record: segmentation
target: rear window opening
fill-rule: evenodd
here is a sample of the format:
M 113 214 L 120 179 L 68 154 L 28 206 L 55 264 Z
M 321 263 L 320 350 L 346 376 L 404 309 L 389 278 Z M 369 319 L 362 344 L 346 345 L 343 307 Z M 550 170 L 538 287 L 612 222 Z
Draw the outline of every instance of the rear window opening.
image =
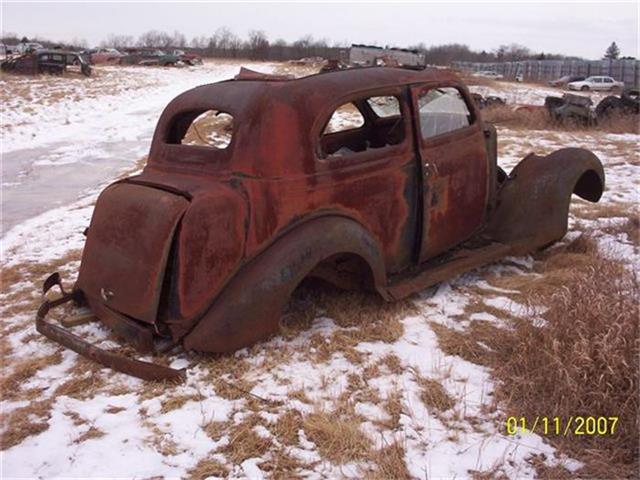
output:
M 181 114 L 174 119 L 169 131 L 167 143 L 191 146 L 201 146 L 217 149 L 226 149 L 231 143 L 233 135 L 233 116 L 226 112 L 215 110 L 207 110 L 205 111 L 194 111 Z

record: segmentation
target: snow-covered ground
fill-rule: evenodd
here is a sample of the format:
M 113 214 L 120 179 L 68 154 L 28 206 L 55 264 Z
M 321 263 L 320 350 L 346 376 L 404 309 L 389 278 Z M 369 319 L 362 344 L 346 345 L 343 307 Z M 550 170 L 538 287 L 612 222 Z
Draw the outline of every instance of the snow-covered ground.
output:
M 491 396 L 496 386 L 488 368 L 444 352 L 435 330 L 440 326 L 460 331 L 474 319 L 502 325 L 498 313 L 523 316 L 525 309 L 485 281 L 488 275 L 530 273 L 534 261 L 531 257 L 513 258 L 466 274 L 414 296 L 399 319 L 401 331 L 395 338 L 357 340 L 342 348 L 334 345 L 358 328 L 345 325 L 325 311 L 316 312 L 309 328 L 296 334 L 279 336 L 229 357 L 207 359 L 182 353 L 170 358 L 173 367 L 189 366 L 188 381 L 182 386 L 156 386 L 98 367 L 36 334 L 32 314 L 42 273 L 30 273 L 30 266 L 68 257 L 69 263 L 58 267 L 69 281 L 77 271 L 84 229 L 88 224 L 97 192 L 115 175 L 134 166 L 147 149 L 156 117 L 169 99 L 188 87 L 233 76 L 239 65 L 210 64 L 199 70 L 134 69 L 144 77 L 145 87 L 140 89 L 127 68 L 122 74 L 131 87 L 82 99 L 83 86 L 77 87 L 80 99 L 53 101 L 33 108 L 18 99 L 3 113 L 3 168 L 10 173 L 3 178 L 3 208 L 33 195 L 60 176 L 76 175 L 79 183 L 66 185 L 64 195 L 54 195 L 42 208 L 14 214 L 13 226 L 3 237 L 3 268 L 16 268 L 25 276 L 1 295 L 5 359 L 3 377 L 13 374 L 28 361 L 52 356 L 50 360 L 18 381 L 18 392 L 5 395 L 1 403 L 5 435 L 18 421 L 23 407 L 26 424 L 41 426 L 2 451 L 2 477 L 184 477 L 208 459 L 211 477 L 222 471 L 235 478 L 262 478 L 272 472 L 316 478 L 361 478 L 374 467 L 375 453 L 362 460 L 339 464 L 325 457 L 304 422 L 293 428 L 294 439 L 287 441 L 278 432 L 279 421 L 296 411 L 303 417 L 327 411 L 337 423 L 343 413 L 356 422 L 374 450 L 396 443 L 404 449 L 402 458 L 412 478 L 468 478 L 471 471 L 503 473 L 512 478 L 534 477 L 535 471 L 526 459 L 542 453 L 549 464 L 561 464 L 573 471 L 581 464 L 558 455 L 538 434 L 507 436 L 504 427 L 504 414 Z M 633 209 L 638 204 L 639 135 L 512 130 L 500 127 L 500 164 L 508 171 L 531 150 L 544 154 L 564 146 L 590 147 L 604 162 L 608 187 L 598 208 L 616 205 Z M 578 235 L 577 226 L 589 226 L 603 245 L 638 265 L 638 251 L 624 234 L 609 234 L 599 228 L 625 218 L 585 219 L 579 213 L 587 206 L 580 204 L 572 210 L 570 239 Z M 424 401 L 423 392 L 431 380 L 441 385 L 453 404 L 441 409 Z M 77 327 L 77 333 L 105 345 L 114 345 L 104 328 L 91 324 Z M 252 455 L 237 456 L 234 444 L 245 441 L 250 432 L 267 442 Z M 542 89 L 522 93 L 522 103 L 542 103 L 546 92 Z M 468 315 L 464 309 L 474 303 L 481 305 L 478 312 Z M 296 467 L 289 471 L 278 460 L 286 457 Z M 44 412 L 28 409 L 43 401 Z M 91 169 L 100 169 L 100 175 L 84 177 Z M 391 407 L 394 398 L 400 403 L 398 412 Z M 252 421 L 248 431 L 239 428 Z M 252 67 L 268 71 L 269 65 Z M 81 381 L 77 388 L 68 380 Z
M 20 222 L 59 205 L 64 205 L 86 194 L 87 190 L 129 168 L 147 153 L 156 122 L 162 110 L 170 100 L 183 91 L 196 86 L 230 78 L 238 73 L 238 64 L 206 62 L 203 66 L 178 68 L 110 67 L 96 68 L 94 77 L 84 78 L 29 77 L 0 79 L 0 95 L 3 101 L 0 129 L 2 133 L 2 191 L 3 232 Z M 269 64 L 246 64 L 251 69 L 269 72 L 274 67 Z
M 544 101 L 547 96 L 555 96 L 560 97 L 566 93 L 588 97 L 592 99 L 594 106 L 606 96 L 613 94 L 609 92 L 592 92 L 573 91 L 547 86 L 542 86 L 537 84 L 506 82 L 494 82 L 494 86 L 472 86 L 471 90 L 484 96 L 497 96 L 505 100 L 508 105 L 544 105 Z

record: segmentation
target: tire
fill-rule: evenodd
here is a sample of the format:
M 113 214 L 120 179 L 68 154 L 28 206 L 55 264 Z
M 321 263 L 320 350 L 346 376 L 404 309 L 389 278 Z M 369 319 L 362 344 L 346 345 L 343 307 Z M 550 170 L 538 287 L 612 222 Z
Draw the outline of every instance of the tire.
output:
M 617 111 L 622 111 L 624 108 L 624 104 L 622 100 L 618 97 L 612 95 L 606 97 L 601 101 L 598 104 L 595 109 L 597 118 L 601 118 L 610 116 Z
M 580 90 L 583 91 L 588 91 L 590 90 L 589 86 L 585 85 L 581 87 Z

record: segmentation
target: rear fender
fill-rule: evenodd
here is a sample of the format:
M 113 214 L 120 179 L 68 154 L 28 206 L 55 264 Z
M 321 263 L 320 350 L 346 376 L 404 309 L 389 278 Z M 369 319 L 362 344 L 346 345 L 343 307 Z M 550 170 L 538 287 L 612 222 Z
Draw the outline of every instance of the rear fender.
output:
M 277 331 L 282 309 L 299 283 L 322 261 L 337 254 L 346 253 L 361 257 L 369 265 L 375 287 L 385 296 L 384 286 L 386 282 L 384 263 L 380 247 L 366 230 L 356 221 L 341 216 L 328 216 L 309 221 L 291 230 L 240 270 L 224 289 L 207 312 L 188 335 L 184 336 L 184 346 L 189 349 L 210 352 L 230 352 L 258 341 Z
M 563 237 L 567 231 L 569 207 L 572 193 L 592 202 L 597 202 L 603 193 L 605 182 L 604 170 L 600 160 L 590 151 L 578 148 L 565 148 L 544 156 L 530 155 L 524 158 L 513 170 L 498 192 L 496 209 L 490 219 L 486 233 L 495 240 L 514 245 L 514 251 L 523 253 L 533 248 L 542 247 Z

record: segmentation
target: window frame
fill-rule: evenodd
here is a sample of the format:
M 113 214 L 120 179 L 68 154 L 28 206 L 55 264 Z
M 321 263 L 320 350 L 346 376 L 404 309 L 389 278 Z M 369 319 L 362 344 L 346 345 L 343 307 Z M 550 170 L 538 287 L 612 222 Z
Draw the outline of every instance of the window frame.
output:
M 415 118 L 415 133 L 422 148 L 433 146 L 463 138 L 473 133 L 477 130 L 479 123 L 479 117 L 474 104 L 469 95 L 469 92 L 460 84 L 447 82 L 444 83 L 417 84 L 412 86 L 412 99 Z M 457 90 L 466 106 L 469 113 L 469 126 L 443 133 L 439 135 L 427 138 L 423 138 L 421 127 L 420 111 L 418 102 L 419 98 L 424 92 L 440 88 L 453 88 Z
M 324 170 L 337 170 L 363 164 L 375 163 L 379 161 L 387 162 L 394 156 L 404 153 L 407 149 L 413 149 L 413 137 L 412 114 L 410 104 L 411 100 L 409 94 L 408 85 L 395 85 L 390 87 L 378 88 L 371 90 L 352 93 L 341 97 L 328 104 L 317 115 L 312 129 L 313 147 L 317 172 L 320 173 Z M 392 117 L 379 117 L 366 101 L 369 97 L 392 96 L 396 98 L 399 104 L 401 118 L 403 123 L 404 137 L 398 144 L 369 149 L 346 156 L 336 156 L 330 155 L 323 151 L 322 140 L 326 128 L 334 112 L 341 106 L 348 103 L 353 103 L 360 112 L 365 121 L 362 126 L 348 131 L 357 131 L 366 128 L 368 122 L 387 119 Z M 364 106 L 364 112 L 357 104 L 361 102 Z M 342 133 L 342 131 L 326 134 L 329 135 Z
M 236 113 L 230 109 L 226 109 L 216 106 L 203 106 L 205 107 L 186 109 L 175 112 L 164 127 L 159 143 L 161 151 L 166 155 L 173 157 L 180 157 L 179 161 L 171 160 L 169 164 L 206 164 L 220 162 L 230 158 L 234 151 L 236 146 L 239 130 Z M 230 143 L 223 149 L 211 146 L 199 145 L 190 145 L 179 143 L 171 143 L 169 140 L 173 134 L 173 130 L 174 122 L 178 121 L 180 116 L 188 115 L 192 112 L 197 111 L 201 112 L 195 115 L 185 130 L 182 137 L 183 138 L 192 122 L 200 115 L 211 110 L 215 110 L 230 115 L 233 119 L 233 124 Z

